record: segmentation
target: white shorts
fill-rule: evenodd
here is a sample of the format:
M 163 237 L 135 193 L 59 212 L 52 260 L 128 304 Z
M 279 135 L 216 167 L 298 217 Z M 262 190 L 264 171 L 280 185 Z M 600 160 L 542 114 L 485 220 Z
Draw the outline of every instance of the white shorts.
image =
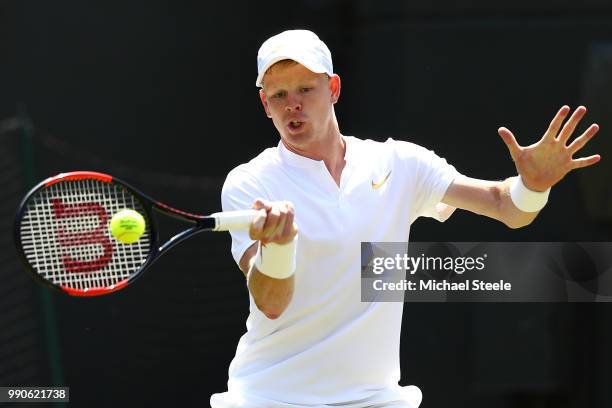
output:
M 397 387 L 383 390 L 364 400 L 354 401 L 343 403 L 336 403 L 321 405 L 307 405 L 281 402 L 259 397 L 249 396 L 232 395 L 228 392 L 223 393 L 213 394 L 210 399 L 211 408 L 418 408 L 422 400 L 422 394 L 420 389 L 414 385 L 402 387 L 398 385 Z

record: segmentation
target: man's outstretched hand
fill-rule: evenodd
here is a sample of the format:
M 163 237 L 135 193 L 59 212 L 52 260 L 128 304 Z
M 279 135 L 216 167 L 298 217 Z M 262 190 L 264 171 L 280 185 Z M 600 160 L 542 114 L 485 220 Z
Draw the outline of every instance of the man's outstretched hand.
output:
M 544 191 L 556 184 L 571 170 L 592 165 L 600 160 L 600 155 L 593 155 L 588 157 L 575 159 L 572 157 L 598 132 L 599 128 L 598 124 L 593 124 L 578 137 L 568 144 L 569 140 L 578 124 L 587 111 L 583 105 L 576 109 L 567 122 L 563 124 L 571 110 L 568 106 L 563 106 L 556 114 L 542 138 L 537 143 L 524 147 L 519 145 L 511 131 L 504 127 L 499 128 L 498 132 L 507 146 L 517 169 L 526 187 L 534 191 Z

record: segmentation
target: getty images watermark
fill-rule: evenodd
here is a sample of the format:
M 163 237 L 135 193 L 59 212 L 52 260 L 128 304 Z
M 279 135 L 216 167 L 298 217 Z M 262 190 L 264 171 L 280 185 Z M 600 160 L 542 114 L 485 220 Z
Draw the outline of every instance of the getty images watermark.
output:
M 395 242 L 391 243 L 363 242 L 361 246 L 361 301 L 442 302 L 446 301 L 471 302 L 612 302 L 612 242 L 558 243 L 473 243 L 468 242 L 454 243 Z

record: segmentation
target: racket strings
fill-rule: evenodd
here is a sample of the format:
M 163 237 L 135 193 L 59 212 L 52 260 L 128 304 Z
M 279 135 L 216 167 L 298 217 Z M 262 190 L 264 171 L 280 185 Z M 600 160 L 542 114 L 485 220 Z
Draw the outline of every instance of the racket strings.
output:
M 20 226 L 21 241 L 25 256 L 36 272 L 43 278 L 56 285 L 78 290 L 84 290 L 110 287 L 130 277 L 138 271 L 146 260 L 151 250 L 151 233 L 148 225 L 139 241 L 133 244 L 127 245 L 117 242 L 108 231 L 108 223 L 113 214 L 125 208 L 131 208 L 146 216 L 143 206 L 137 198 L 121 185 L 90 179 L 63 181 L 38 191 L 29 201 Z

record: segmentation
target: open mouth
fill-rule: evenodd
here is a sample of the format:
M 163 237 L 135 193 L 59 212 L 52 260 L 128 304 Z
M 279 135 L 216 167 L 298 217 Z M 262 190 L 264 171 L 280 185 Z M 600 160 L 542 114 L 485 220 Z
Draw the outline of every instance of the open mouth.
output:
M 288 124 L 288 128 L 293 131 L 297 131 L 303 128 L 304 126 L 304 122 L 300 121 L 290 121 Z

